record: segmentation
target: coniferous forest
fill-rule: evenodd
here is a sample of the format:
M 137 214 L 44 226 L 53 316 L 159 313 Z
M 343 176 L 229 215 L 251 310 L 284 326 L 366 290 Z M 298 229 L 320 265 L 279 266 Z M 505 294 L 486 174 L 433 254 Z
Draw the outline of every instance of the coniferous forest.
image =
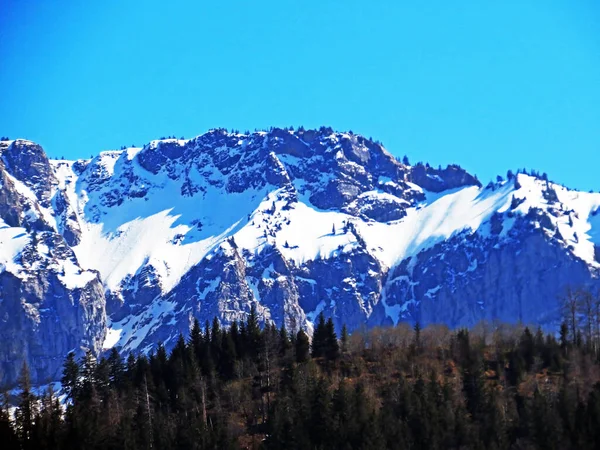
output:
M 600 449 L 600 373 L 598 341 L 575 327 L 562 326 L 559 337 L 521 326 L 482 324 L 471 330 L 452 331 L 442 326 L 418 327 L 400 326 L 347 333 L 345 327 L 337 333 L 332 321 L 319 316 L 311 342 L 303 331 L 292 333 L 271 325 L 261 328 L 254 310 L 245 322 L 223 329 L 216 320 L 203 326 L 195 322 L 189 337 L 180 336 L 170 353 L 162 345 L 148 355 L 131 355 L 124 361 L 116 350 L 97 361 L 90 353 L 78 361 L 71 353 L 64 363 L 61 393 L 49 391 L 39 398 L 33 393 L 26 366 L 22 371 L 19 388 L 11 400 L 6 395 L 0 416 L 0 442 L 3 449 L 471 449 Z M 58 394 L 67 396 L 63 407 L 58 399 Z M 9 409 L 9 400 L 18 407 Z

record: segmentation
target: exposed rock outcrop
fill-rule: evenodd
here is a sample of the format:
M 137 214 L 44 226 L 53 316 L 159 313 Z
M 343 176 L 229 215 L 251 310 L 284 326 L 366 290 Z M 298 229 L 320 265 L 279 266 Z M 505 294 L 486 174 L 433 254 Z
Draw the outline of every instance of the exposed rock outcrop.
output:
M 22 360 L 29 363 L 37 382 L 57 377 L 66 352 L 88 348 L 96 352 L 114 346 L 124 351 L 149 351 L 160 341 L 171 347 L 180 333 L 186 335 L 194 318 L 203 323 L 218 317 L 225 326 L 245 318 L 254 305 L 262 321 L 310 331 L 319 312 L 354 330 L 366 326 L 392 325 L 402 321 L 472 325 L 481 320 L 522 321 L 551 326 L 557 319 L 559 298 L 568 285 L 597 288 L 600 265 L 600 195 L 573 191 L 537 177 L 522 174 L 482 187 L 477 178 L 456 165 L 435 169 L 426 164 L 409 165 L 398 160 L 377 143 L 353 133 L 339 133 L 325 127 L 315 130 L 278 129 L 242 134 L 216 129 L 190 140 L 164 139 L 150 142 L 143 147 L 104 152 L 87 161 L 48 161 L 39 145 L 23 140 L 0 142 L 0 321 L 0 384 L 13 382 Z

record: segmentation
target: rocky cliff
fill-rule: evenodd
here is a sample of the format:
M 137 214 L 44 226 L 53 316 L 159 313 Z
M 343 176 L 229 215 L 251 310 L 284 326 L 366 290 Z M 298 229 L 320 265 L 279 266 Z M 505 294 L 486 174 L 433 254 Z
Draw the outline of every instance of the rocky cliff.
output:
M 75 254 L 56 225 L 56 201 L 59 197 L 53 167 L 40 146 L 28 141 L 19 140 L 12 142 L 0 142 L 0 386 L 14 383 L 24 362 L 28 363 L 34 381 L 41 383 L 59 378 L 65 355 L 72 350 L 81 355 L 87 348 L 96 353 L 101 352 L 106 333 L 106 321 L 104 289 L 96 271 L 82 269 Z
M 379 144 L 353 133 L 337 133 L 326 127 L 316 130 L 285 130 L 237 134 L 216 129 L 190 140 L 161 139 L 141 147 L 103 152 L 88 161 L 49 161 L 39 146 L 26 140 L 1 142 L 0 241 L 0 313 L 7 324 L 0 333 L 24 338 L 0 345 L 1 379 L 10 383 L 24 358 L 36 369 L 36 380 L 55 376 L 65 353 L 72 349 L 117 347 L 123 351 L 147 351 L 160 341 L 170 346 L 179 333 L 187 333 L 194 317 L 203 322 L 217 316 L 225 325 L 244 318 L 254 304 L 263 320 L 309 330 L 320 311 L 352 329 L 364 326 L 393 325 L 400 321 L 441 322 L 453 326 L 473 324 L 481 320 L 525 321 L 551 325 L 557 318 L 558 299 L 568 285 L 597 287 L 600 194 L 577 192 L 535 176 L 520 174 L 482 187 L 477 178 L 455 165 L 439 168 L 399 161 Z

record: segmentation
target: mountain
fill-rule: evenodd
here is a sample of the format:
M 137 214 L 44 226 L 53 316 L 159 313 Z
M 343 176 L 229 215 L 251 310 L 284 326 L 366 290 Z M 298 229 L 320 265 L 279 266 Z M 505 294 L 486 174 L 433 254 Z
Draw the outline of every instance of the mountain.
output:
M 352 133 L 338 133 L 325 126 L 317 130 L 275 130 L 242 134 L 216 129 L 192 139 L 159 139 L 142 146 L 102 152 L 90 160 L 49 160 L 40 146 L 27 140 L 0 141 L 0 383 L 12 384 L 23 361 L 27 361 L 37 382 L 58 378 L 66 352 L 92 350 L 95 354 L 115 346 L 123 352 L 148 351 L 160 341 L 171 347 L 180 333 L 187 334 L 194 317 L 203 322 L 217 316 L 225 326 L 246 316 L 254 304 L 262 320 L 311 331 L 313 322 L 320 312 L 352 330 L 365 326 L 393 325 L 401 321 L 469 326 L 481 320 L 522 321 L 551 325 L 557 320 L 559 299 L 568 285 L 597 288 L 600 263 L 600 194 L 573 191 L 539 176 L 517 174 L 483 187 L 476 178 L 455 164 L 442 169 L 398 160 L 376 142 Z

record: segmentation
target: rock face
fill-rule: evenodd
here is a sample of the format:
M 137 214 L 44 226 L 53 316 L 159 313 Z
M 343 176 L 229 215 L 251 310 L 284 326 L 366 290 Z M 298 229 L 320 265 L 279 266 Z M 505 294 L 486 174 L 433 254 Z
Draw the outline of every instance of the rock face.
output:
M 82 287 L 70 288 L 64 285 L 55 272 L 35 270 L 24 280 L 8 272 L 0 273 L 0 320 L 2 325 L 0 329 L 1 347 L 0 378 L 7 384 L 14 382 L 24 361 L 28 363 L 33 380 L 40 383 L 60 379 L 65 354 L 73 350 L 80 354 L 82 349 L 92 349 L 96 354 L 100 350 L 106 331 L 106 320 L 103 302 L 103 289 L 99 280 L 95 278 Z
M 352 330 L 365 326 L 393 325 L 401 321 L 471 325 L 483 320 L 521 321 L 552 325 L 557 319 L 558 301 L 568 285 L 598 288 L 600 229 L 600 195 L 573 191 L 525 173 L 483 188 L 477 178 L 456 165 L 435 169 L 426 164 L 411 165 L 400 162 L 377 143 L 351 133 L 339 133 L 325 127 L 317 130 L 277 129 L 240 135 L 216 129 L 190 140 L 162 139 L 138 148 L 104 152 L 87 161 L 48 161 L 40 147 L 28 141 L 0 142 L 0 280 L 1 336 L 18 335 L 24 338 L 0 341 L 0 382 L 13 382 L 22 359 L 30 363 L 37 381 L 55 377 L 66 351 L 90 348 L 97 352 L 115 346 L 123 351 L 148 351 L 160 341 L 172 346 L 180 333 L 187 334 L 195 317 L 203 323 L 217 316 L 224 325 L 244 319 L 254 304 L 262 320 L 310 331 L 320 311 Z
M 9 143 L 0 142 L 0 385 L 11 386 L 16 380 L 24 361 L 29 365 L 33 382 L 42 383 L 60 378 L 64 357 L 71 350 L 81 355 L 87 348 L 97 354 L 101 351 L 106 331 L 104 289 L 96 271 L 82 270 L 75 254 L 63 236 L 58 231 L 55 220 L 57 200 L 60 196 L 52 167 L 41 147 L 30 142 L 20 140 Z

